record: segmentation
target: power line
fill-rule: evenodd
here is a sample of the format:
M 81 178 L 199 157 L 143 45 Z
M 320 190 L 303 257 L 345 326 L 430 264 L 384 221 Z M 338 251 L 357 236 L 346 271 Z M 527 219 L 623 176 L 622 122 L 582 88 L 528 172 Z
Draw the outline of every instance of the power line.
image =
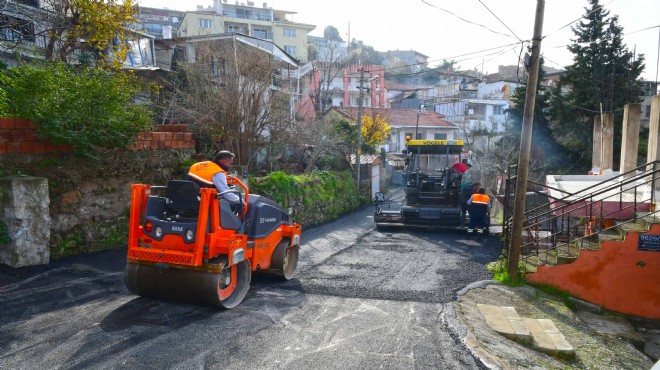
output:
M 430 3 L 429 2 L 425 0 L 421 0 L 423 3 L 427 5 L 445 12 L 454 16 L 467 23 L 481 27 L 493 33 L 505 36 L 510 38 L 514 38 L 512 36 L 507 34 L 496 31 L 493 30 L 481 24 L 474 22 L 468 20 L 446 9 L 442 8 Z
M 586 108 L 575 105 L 562 99 L 558 96 L 554 94 L 551 94 L 551 98 L 557 99 L 558 100 L 565 104 L 580 110 L 586 111 L 592 113 L 602 113 L 599 111 Z M 623 108 L 613 110 L 609 111 L 603 111 L 603 113 L 613 113 L 618 112 L 623 110 Z
M 614 87 L 622 89 L 630 89 L 631 87 L 632 86 L 627 86 L 616 84 L 612 84 L 612 83 L 601 80 L 593 79 L 594 78 L 582 77 L 586 80 L 592 83 L 597 84 L 601 87 L 605 85 Z M 544 56 L 543 55 L 543 59 L 552 63 L 557 66 L 561 67 L 562 68 L 566 68 L 558 63 Z
M 634 31 L 626 33 L 622 33 L 619 35 L 623 36 L 626 36 L 645 31 L 657 28 L 660 28 L 660 25 L 656 25 L 654 26 L 650 26 Z M 566 44 L 553 46 L 543 46 L 546 48 L 564 48 L 571 45 L 578 44 L 589 44 L 595 41 L 585 41 L 583 42 L 574 42 L 570 44 Z M 598 40 L 603 41 L 611 41 L 615 35 L 610 36 L 612 37 L 605 38 L 601 38 Z
M 613 0 L 606 4 L 601 4 L 590 12 L 573 21 L 570 22 L 556 30 L 542 37 L 544 39 L 552 35 L 569 26 L 581 20 L 585 17 L 593 13 L 602 8 L 606 5 L 612 4 L 614 0 Z
M 447 60 L 451 60 L 455 58 L 477 54 L 494 50 L 500 50 L 504 48 L 519 44 L 517 41 L 516 43 L 512 43 L 490 48 L 484 49 L 477 51 L 461 54 L 440 59 L 433 60 L 422 63 L 416 63 L 386 68 L 384 69 L 385 71 L 390 70 L 399 69 L 409 67 L 424 65 L 434 62 L 438 62 Z M 488 54 L 485 56 L 492 55 L 493 54 Z M 482 55 L 478 57 L 484 57 Z M 465 59 L 468 60 L 470 59 Z M 460 60 L 463 61 L 465 60 Z
M 485 56 L 489 56 L 498 54 L 502 54 L 512 49 L 507 49 L 503 50 L 501 49 L 514 45 L 517 47 L 518 43 L 514 43 L 516 44 L 511 44 L 496 48 L 497 50 L 495 52 L 463 59 L 455 60 L 455 62 L 462 62 L 478 58 L 481 58 Z M 405 73 L 388 75 L 388 77 L 410 76 L 419 75 L 419 74 L 442 69 L 443 68 L 439 66 L 434 68 L 430 68 L 422 71 Z M 467 56 L 476 53 L 469 53 L 467 54 L 463 54 L 463 56 Z M 394 68 L 384 69 L 386 70 L 400 68 L 399 66 Z M 487 50 L 493 50 L 492 48 Z M 459 56 L 454 56 L 457 57 Z
M 493 12 L 480 0 L 479 1 L 494 17 L 510 31 L 513 36 L 515 36 L 518 40 L 522 41 L 515 33 L 515 32 L 510 29 L 506 23 L 505 23 Z

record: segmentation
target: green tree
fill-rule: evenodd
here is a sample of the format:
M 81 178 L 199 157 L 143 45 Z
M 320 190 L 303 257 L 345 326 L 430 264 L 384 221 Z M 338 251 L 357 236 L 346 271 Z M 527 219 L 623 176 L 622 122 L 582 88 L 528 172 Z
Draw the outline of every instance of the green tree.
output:
M 133 74 L 86 67 L 72 67 L 62 63 L 49 63 L 42 66 L 36 65 L 21 65 L 17 67 L 0 71 L 0 96 L 6 97 L 10 115 L 32 119 L 39 124 L 38 129 L 41 136 L 56 144 L 70 144 L 78 154 L 91 155 L 99 148 L 125 148 L 136 134 L 148 128 L 150 112 L 147 105 L 135 102 L 143 91 L 141 83 Z
M 328 25 L 324 30 L 324 37 L 326 40 L 339 41 L 343 41 L 337 28 L 331 25 Z
M 561 76 L 560 86 L 569 90 L 564 94 L 559 88 L 553 91 L 550 110 L 556 135 L 565 141 L 574 154 L 591 152 L 591 133 L 595 116 L 602 112 L 615 112 L 615 157 L 619 154 L 622 114 L 625 103 L 639 103 L 640 91 L 640 83 L 639 78 L 644 68 L 644 55 L 635 56 L 623 43 L 623 28 L 619 25 L 618 16 L 609 16 L 609 12 L 600 5 L 599 0 L 589 0 L 589 5 L 581 21 L 571 27 L 576 37 L 568 48 L 573 55 L 573 64 L 566 67 L 566 72 Z M 583 168 L 589 168 L 590 155 L 584 155 Z M 581 137 L 579 142 L 569 138 Z
M 351 52 L 348 61 L 351 64 L 378 65 L 382 65 L 384 58 L 382 54 L 374 49 L 373 47 L 365 44 L 361 41 L 356 41 L 354 38 L 351 44 Z

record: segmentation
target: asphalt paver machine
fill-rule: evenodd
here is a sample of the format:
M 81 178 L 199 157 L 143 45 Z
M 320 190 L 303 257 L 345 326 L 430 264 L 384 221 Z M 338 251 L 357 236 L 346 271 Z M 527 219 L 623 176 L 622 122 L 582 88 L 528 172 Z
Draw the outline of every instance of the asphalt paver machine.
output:
M 405 196 L 405 203 L 397 210 L 388 209 L 382 196 L 376 199 L 376 209 L 374 215 L 375 222 L 378 229 L 407 226 L 453 228 L 461 225 L 459 202 L 459 195 L 464 174 L 451 167 L 457 163 L 461 163 L 464 156 L 462 140 L 408 140 L 404 152 L 408 156 L 403 174 L 403 180 Z
M 125 283 L 129 291 L 140 296 L 204 304 L 227 308 L 232 308 L 240 304 L 248 292 L 253 272 L 264 271 L 282 279 L 291 279 L 296 270 L 299 251 L 301 228 L 276 202 L 258 195 L 249 194 L 248 188 L 236 177 L 228 176 L 228 183 L 242 199 L 243 206 L 236 210 L 227 202 L 222 199 L 215 188 L 200 188 L 193 182 L 173 179 L 166 186 L 132 185 L 127 262 L 124 277 Z

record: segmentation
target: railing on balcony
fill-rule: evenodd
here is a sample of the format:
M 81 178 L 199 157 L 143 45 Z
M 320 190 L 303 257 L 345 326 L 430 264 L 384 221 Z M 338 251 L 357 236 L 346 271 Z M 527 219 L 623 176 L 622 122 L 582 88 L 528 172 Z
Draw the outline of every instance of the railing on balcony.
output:
M 552 250 L 555 256 L 560 254 L 564 257 L 573 258 L 577 257 L 580 249 L 594 248 L 599 242 L 599 235 L 606 235 L 619 226 L 636 222 L 639 217 L 658 216 L 660 211 L 654 207 L 657 201 L 657 189 L 660 184 L 660 161 L 655 161 L 573 193 L 551 187 L 554 193 L 561 193 L 563 196 L 552 196 L 548 190 L 550 186 L 527 180 L 526 197 L 544 197 L 548 200 L 527 208 L 524 214 L 521 249 L 521 254 L 526 261 L 533 257 L 538 257 L 543 253 L 546 257 Z M 511 223 L 513 198 L 515 193 L 516 169 L 513 165 L 508 172 L 503 199 L 504 207 L 504 247 L 508 249 L 511 239 Z
M 0 29 L 0 40 L 7 41 L 14 44 L 18 45 L 22 45 L 28 47 L 35 47 L 42 50 L 46 47 L 48 40 L 47 36 L 39 35 L 33 35 L 28 37 L 15 30 L 8 28 Z
M 228 11 L 223 11 L 223 15 L 227 17 L 229 17 L 247 19 L 263 21 L 272 21 L 272 17 L 268 15 L 252 14 L 246 14 Z

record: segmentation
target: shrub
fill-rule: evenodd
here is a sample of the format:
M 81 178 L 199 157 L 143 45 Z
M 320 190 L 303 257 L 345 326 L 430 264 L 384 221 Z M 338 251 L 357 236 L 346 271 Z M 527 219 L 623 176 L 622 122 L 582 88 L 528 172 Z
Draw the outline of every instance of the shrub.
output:
M 56 144 L 69 144 L 77 154 L 92 155 L 96 148 L 125 148 L 136 134 L 148 128 L 149 114 L 148 106 L 134 102 L 142 90 L 138 79 L 131 73 L 109 71 L 82 66 L 69 66 L 62 63 L 49 63 L 42 65 L 30 65 L 24 64 L 14 68 L 2 70 L 0 74 L 0 112 L 7 104 L 9 115 L 31 119 L 39 124 L 38 131 L 41 136 Z

